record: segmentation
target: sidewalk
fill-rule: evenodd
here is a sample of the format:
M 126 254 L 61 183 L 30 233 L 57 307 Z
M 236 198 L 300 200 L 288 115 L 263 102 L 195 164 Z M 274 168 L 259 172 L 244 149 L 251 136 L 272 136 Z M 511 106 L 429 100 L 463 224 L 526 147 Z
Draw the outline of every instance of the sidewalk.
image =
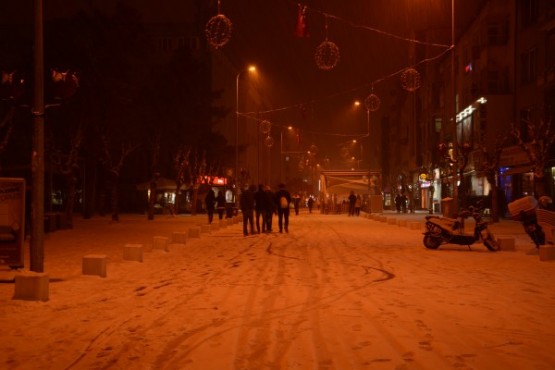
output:
M 526 233 L 520 222 L 509 219 L 502 219 L 498 222 L 494 223 L 490 223 L 489 228 L 496 238 L 513 238 L 515 241 L 515 249 L 518 251 L 522 251 L 528 254 L 533 254 L 537 253 L 535 246 L 530 238 Z M 410 227 L 409 222 L 422 222 L 422 229 L 417 229 L 424 231 L 424 226 L 425 216 L 429 215 L 428 211 L 424 210 L 419 210 L 412 213 L 398 213 L 395 211 L 389 210 L 385 210 L 380 214 L 388 219 L 385 222 L 392 223 L 392 219 L 399 220 L 407 220 L 407 224 L 404 225 Z M 473 221 L 467 221 L 466 230 L 468 233 L 472 228 Z M 361 217 L 372 217 L 365 212 L 361 212 Z M 438 213 L 434 213 L 435 216 L 442 216 Z M 379 214 L 371 214 L 375 216 Z

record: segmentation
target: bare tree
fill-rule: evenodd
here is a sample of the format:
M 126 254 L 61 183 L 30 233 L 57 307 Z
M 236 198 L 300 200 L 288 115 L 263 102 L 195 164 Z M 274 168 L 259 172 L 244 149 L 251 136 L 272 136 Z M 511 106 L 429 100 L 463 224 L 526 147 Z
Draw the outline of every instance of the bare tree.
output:
M 191 148 L 180 147 L 175 153 L 173 162 L 174 166 L 176 187 L 175 194 L 174 212 L 179 214 L 179 205 L 180 199 L 179 195 L 181 188 L 186 182 L 187 178 L 186 176 L 190 168 L 190 160 Z
M 487 180 L 491 187 L 491 213 L 493 222 L 498 222 L 501 209 L 499 196 L 500 190 L 497 181 L 497 174 L 499 169 L 499 165 L 502 152 L 508 137 L 506 134 L 500 134 L 496 140 L 493 150 L 489 150 L 484 144 L 479 144 L 479 150 L 481 151 L 481 155 L 478 167 L 485 175 Z
M 157 183 L 160 177 L 160 173 L 158 169 L 159 165 L 160 142 L 161 140 L 159 132 L 154 138 L 151 147 L 152 152 L 150 158 L 151 159 L 150 168 L 152 175 L 149 185 L 149 194 L 148 203 L 147 220 L 154 220 L 155 206 L 157 198 Z
M 5 115 L 1 118 L 0 123 L 0 154 L 4 152 L 6 148 L 10 138 L 13 131 L 13 119 L 15 112 L 15 106 L 11 106 L 7 111 Z
M 545 170 L 549 157 L 549 153 L 550 149 L 555 142 L 555 133 L 553 129 L 551 120 L 540 119 L 536 121 L 528 120 L 524 121 L 527 127 L 528 141 L 525 141 L 519 128 L 512 124 L 511 127 L 511 133 L 517 141 L 517 145 L 521 147 L 526 153 L 533 168 L 534 184 L 534 192 L 537 198 L 544 195 L 546 191 L 545 176 Z
M 123 143 L 116 149 L 112 151 L 109 138 L 105 134 L 101 136 L 102 152 L 101 161 L 108 175 L 109 186 L 110 192 L 112 220 L 117 222 L 119 221 L 118 196 L 118 189 L 119 179 L 125 159 L 139 146 L 135 144 Z
M 76 198 L 79 166 L 79 154 L 83 138 L 83 131 L 80 125 L 75 131 L 71 133 L 69 147 L 67 152 L 65 152 L 55 145 L 53 139 L 49 141 L 50 145 L 49 156 L 50 162 L 54 169 L 54 171 L 62 175 L 66 183 L 67 189 L 67 198 L 65 204 L 65 216 L 66 227 L 71 228 L 73 227 L 72 217 Z

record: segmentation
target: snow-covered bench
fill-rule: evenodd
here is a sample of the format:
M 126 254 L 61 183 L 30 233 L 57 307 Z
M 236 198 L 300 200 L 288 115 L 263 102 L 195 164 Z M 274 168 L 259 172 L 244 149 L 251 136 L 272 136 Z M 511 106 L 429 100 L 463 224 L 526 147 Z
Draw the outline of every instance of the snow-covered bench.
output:
M 545 244 L 554 244 L 554 240 L 555 222 L 555 212 L 550 211 L 543 209 L 538 208 L 536 211 L 536 217 L 538 225 L 540 225 L 545 235 Z

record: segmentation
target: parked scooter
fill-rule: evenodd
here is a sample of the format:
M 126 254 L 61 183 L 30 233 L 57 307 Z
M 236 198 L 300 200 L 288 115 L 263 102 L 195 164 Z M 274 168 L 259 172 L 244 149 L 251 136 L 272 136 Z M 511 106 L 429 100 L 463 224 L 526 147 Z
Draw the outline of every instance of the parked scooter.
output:
M 545 234 L 541 226 L 537 223 L 536 210 L 539 206 L 538 201 L 532 196 L 525 196 L 508 204 L 508 209 L 512 219 L 521 222 L 525 231 L 530 237 L 537 248 L 541 245 L 545 244 Z
M 443 244 L 452 244 L 467 245 L 470 249 L 470 245 L 480 241 L 491 251 L 495 251 L 499 250 L 499 245 L 493 235 L 488 228 L 488 222 L 482 220 L 482 215 L 472 207 L 467 208 L 469 209 L 461 212 L 456 219 L 430 215 L 426 216 L 426 226 L 427 230 L 424 234 L 423 242 L 425 247 L 431 249 L 436 249 Z M 475 221 L 475 225 L 473 234 L 468 234 L 464 233 L 464 220 L 469 217 L 473 217 Z

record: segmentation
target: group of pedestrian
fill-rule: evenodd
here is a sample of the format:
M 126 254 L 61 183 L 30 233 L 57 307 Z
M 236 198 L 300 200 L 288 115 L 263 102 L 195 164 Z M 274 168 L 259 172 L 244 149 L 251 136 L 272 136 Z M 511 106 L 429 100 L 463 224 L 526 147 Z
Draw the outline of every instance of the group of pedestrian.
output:
M 219 219 L 222 221 L 225 210 L 226 202 L 224 192 L 219 190 L 217 196 L 213 189 L 209 189 L 209 190 L 205 198 L 205 203 L 208 219 L 209 224 L 213 222 L 214 211 L 217 210 Z
M 284 184 L 280 184 L 278 189 L 274 194 L 268 185 L 264 186 L 260 184 L 257 189 L 255 185 L 251 185 L 242 192 L 240 199 L 240 207 L 243 214 L 243 232 L 245 236 L 252 234 L 263 232 L 264 233 L 272 233 L 272 221 L 274 213 L 277 213 L 278 219 L 279 232 L 288 232 L 289 220 L 289 209 L 292 198 L 290 194 L 286 189 Z

